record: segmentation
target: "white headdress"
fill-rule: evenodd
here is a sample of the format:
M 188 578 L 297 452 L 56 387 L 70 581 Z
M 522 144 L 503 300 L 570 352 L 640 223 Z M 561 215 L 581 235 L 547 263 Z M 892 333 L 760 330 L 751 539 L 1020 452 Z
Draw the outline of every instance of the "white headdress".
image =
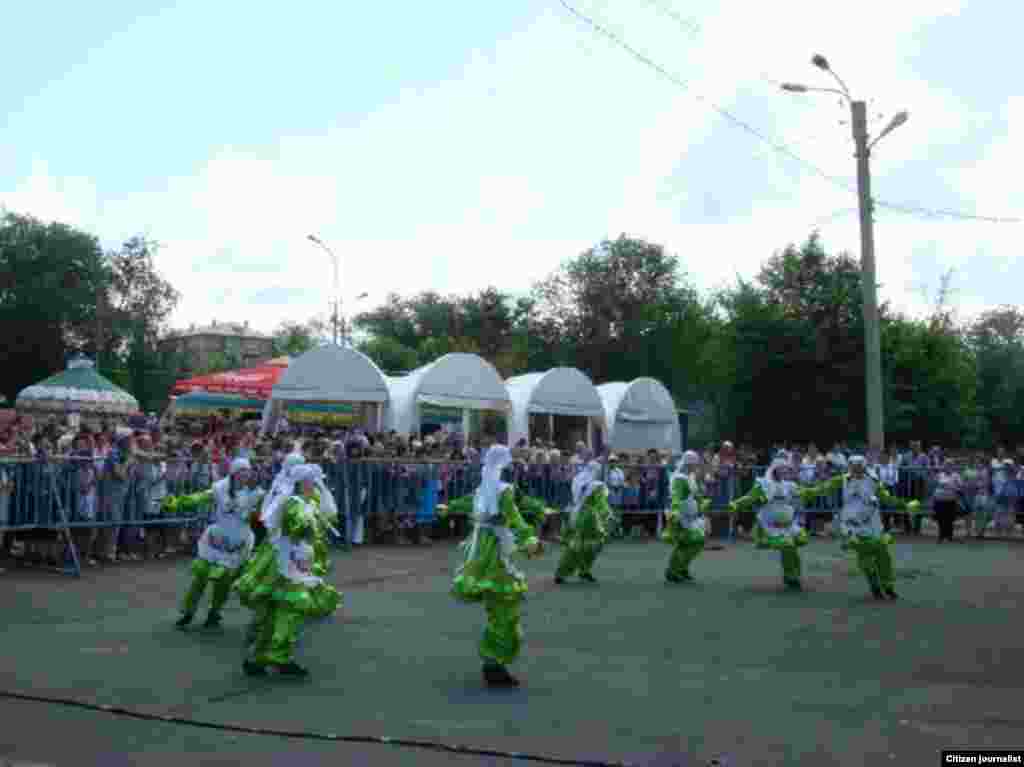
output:
M 500 496 L 510 485 L 501 481 L 502 470 L 512 462 L 512 455 L 510 449 L 504 445 L 497 444 L 488 449 L 484 455 L 481 483 L 474 496 L 474 512 L 478 519 L 483 521 L 492 519 L 500 515 L 499 500 Z
M 694 451 L 688 449 L 682 456 L 676 465 L 674 472 L 674 476 L 688 476 L 688 467 L 702 463 L 701 457 Z
M 320 467 L 305 463 L 302 456 L 294 453 L 286 457 L 283 467 L 274 481 L 261 516 L 261 522 L 269 531 L 276 530 L 280 522 L 280 516 L 286 503 L 295 493 L 296 484 L 306 479 L 311 479 L 316 483 L 320 491 L 322 512 L 332 515 L 337 512 L 332 496 L 323 483 L 323 474 Z
M 573 522 L 589 496 L 597 489 L 605 485 L 597 479 L 601 470 L 601 464 L 596 461 L 590 461 L 582 466 L 574 478 L 572 484 L 572 505 L 569 518 Z
M 775 495 L 776 488 L 782 486 L 782 481 L 778 479 L 777 472 L 779 469 L 791 466 L 791 460 L 789 455 L 784 452 L 780 452 L 772 462 L 766 471 L 764 476 L 758 482 L 767 497 L 770 499 Z
M 252 469 L 251 464 L 246 458 L 236 458 L 231 463 L 229 469 L 229 474 L 232 476 L 242 471 L 248 471 Z

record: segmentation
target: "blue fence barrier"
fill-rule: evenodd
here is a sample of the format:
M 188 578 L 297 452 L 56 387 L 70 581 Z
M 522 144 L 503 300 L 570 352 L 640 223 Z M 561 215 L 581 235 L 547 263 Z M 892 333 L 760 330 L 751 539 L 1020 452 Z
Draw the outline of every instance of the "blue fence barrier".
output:
M 10 482 L 8 492 L 0 492 L 0 529 L 10 531 L 86 527 L 142 527 L 172 525 L 196 526 L 205 523 L 205 512 L 191 517 L 167 517 L 160 513 L 160 496 L 202 491 L 214 481 L 209 465 L 178 461 L 167 462 L 162 481 L 154 464 L 128 463 L 117 470 L 101 461 L 62 458 L 48 461 L 1 460 L 0 469 Z M 358 515 L 378 522 L 378 527 L 395 528 L 422 526 L 436 521 L 436 505 L 473 492 L 480 481 L 480 464 L 388 461 L 354 461 L 321 464 L 343 517 Z M 656 514 L 669 506 L 669 468 L 660 466 L 626 466 L 626 483 L 610 488 L 612 504 L 622 515 Z M 514 478 L 523 491 L 558 509 L 567 508 L 571 499 L 572 465 L 514 464 Z M 723 512 L 730 501 L 749 492 L 764 467 L 723 468 L 705 482 L 705 491 L 712 500 L 712 511 Z M 931 470 L 901 469 L 897 483 L 889 489 L 899 498 L 927 500 L 932 486 Z M 840 504 L 839 494 L 819 499 L 805 513 L 832 513 Z M 1005 484 L 1003 497 L 1024 496 L 1024 480 Z M 260 473 L 263 486 L 268 488 L 274 472 L 268 467 Z

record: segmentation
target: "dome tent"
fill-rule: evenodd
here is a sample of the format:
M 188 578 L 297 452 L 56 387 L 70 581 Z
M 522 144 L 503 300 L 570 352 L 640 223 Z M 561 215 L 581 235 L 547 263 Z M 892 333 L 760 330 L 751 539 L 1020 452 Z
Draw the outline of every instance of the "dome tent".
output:
M 93 362 L 84 356 L 78 356 L 69 360 L 66 370 L 22 390 L 16 398 L 16 409 L 23 410 L 61 412 L 71 409 L 87 413 L 129 415 L 139 412 L 139 402 L 130 394 L 116 386 L 97 372 Z
M 274 386 L 264 414 L 264 427 L 268 425 L 272 413 L 282 414 L 290 403 L 357 403 L 375 405 L 376 413 L 372 418 L 364 413 L 363 420 L 372 422 L 363 425 L 379 427 L 382 409 L 390 398 L 386 379 L 371 358 L 352 348 L 334 345 L 324 345 L 292 359 L 287 369 Z
M 597 424 L 603 424 L 605 417 L 603 403 L 597 389 L 586 375 L 575 368 L 559 367 L 540 373 L 531 373 L 511 378 L 506 381 L 506 388 L 509 393 L 512 411 L 509 440 L 514 445 L 521 439 L 530 440 L 530 415 L 542 414 L 551 416 L 550 431 L 554 430 L 554 417 L 567 416 L 588 419 L 587 435 L 589 443 L 592 432 L 592 419 L 598 419 Z
M 390 395 L 385 427 L 406 434 L 420 431 L 423 421 L 422 406 L 462 411 L 462 432 L 467 432 L 469 411 L 496 411 L 507 414 L 510 406 L 509 394 L 497 370 L 483 358 L 473 354 L 450 353 L 404 376 L 387 379 Z
M 677 409 L 671 395 L 660 382 L 651 378 L 639 378 L 629 383 L 609 383 L 596 387 L 604 406 L 607 427 L 606 444 L 612 451 L 670 450 L 677 453 L 681 450 L 681 433 Z

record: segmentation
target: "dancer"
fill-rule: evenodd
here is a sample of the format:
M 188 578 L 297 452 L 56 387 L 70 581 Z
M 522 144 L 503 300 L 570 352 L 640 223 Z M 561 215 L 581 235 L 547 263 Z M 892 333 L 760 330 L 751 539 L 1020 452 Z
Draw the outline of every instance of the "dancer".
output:
M 342 596 L 314 572 L 314 549 L 317 525 L 318 485 L 322 486 L 322 473 L 318 466 L 298 465 L 290 470 L 292 486 L 274 511 L 279 521 L 268 542 L 255 557 L 234 586 L 242 602 L 256 613 L 256 635 L 243 666 L 245 673 L 252 676 L 265 675 L 270 668 L 282 674 L 305 677 L 309 672 L 294 661 L 294 652 L 300 628 L 305 620 L 326 618 L 340 608 Z
M 710 504 L 710 499 L 703 498 L 695 473 L 703 461 L 696 451 L 687 451 L 682 457 L 670 479 L 671 499 L 671 508 L 665 512 L 666 526 L 662 534 L 662 540 L 674 546 L 664 575 L 668 583 L 693 582 L 693 578 L 688 568 L 704 548 L 707 529 L 706 511 Z
M 215 628 L 221 625 L 221 611 L 229 596 L 231 588 L 253 548 L 254 536 L 248 522 L 252 508 L 258 508 L 264 494 L 262 490 L 249 487 L 248 482 L 251 467 L 247 459 L 235 459 L 230 465 L 229 476 L 215 483 L 210 490 L 166 500 L 164 507 L 175 513 L 187 513 L 212 500 L 215 506 L 213 522 L 205 530 L 198 543 L 198 555 L 192 565 L 193 582 L 182 603 L 181 616 L 175 626 L 184 629 L 192 622 L 200 599 L 208 583 L 213 583 L 211 603 L 204 627 Z
M 273 549 L 273 540 L 280 534 L 283 515 L 288 501 L 292 496 L 299 470 L 309 467 L 301 453 L 294 452 L 285 457 L 282 467 L 275 478 L 262 506 L 250 516 L 264 533 L 263 541 L 257 546 L 242 575 L 262 560 L 262 556 Z M 321 512 L 321 503 L 326 499 L 327 509 L 335 509 L 333 497 L 323 483 L 323 474 L 319 467 L 313 466 L 314 487 L 312 501 L 314 510 L 314 555 L 313 574 L 323 578 L 330 569 L 325 529 L 330 523 L 322 518 L 327 512 Z M 248 604 L 243 597 L 242 603 L 254 613 L 246 633 L 248 645 L 255 643 L 266 617 L 265 605 Z
M 543 545 L 532 527 L 524 522 L 515 505 L 513 487 L 502 478 L 502 471 L 513 461 L 509 447 L 494 444 L 485 455 L 481 483 L 474 496 L 473 533 L 463 544 L 464 560 L 454 577 L 452 595 L 465 602 L 484 602 L 487 615 L 487 627 L 479 646 L 480 655 L 483 661 L 483 676 L 487 685 L 498 687 L 518 686 L 519 682 L 509 672 L 506 666 L 518 658 L 521 648 L 520 606 L 527 589 L 526 577 L 512 562 L 512 557 L 518 548 L 531 556 L 538 556 L 543 550 Z
M 729 506 L 730 513 L 745 511 L 754 506 L 759 506 L 754 534 L 755 543 L 758 548 L 774 549 L 780 552 L 784 584 L 789 589 L 796 591 L 802 590 L 799 548 L 807 544 L 809 540 L 808 534 L 796 519 L 796 506 L 799 500 L 799 488 L 792 478 L 793 473 L 790 458 L 784 453 L 776 457 L 763 477 L 759 479 L 749 494 L 732 502 Z
M 572 504 L 567 528 L 562 537 L 563 552 L 554 579 L 556 584 L 562 584 L 565 578 L 577 574 L 584 581 L 595 583 L 592 567 L 608 538 L 612 512 L 608 503 L 608 493 L 606 485 L 597 479 L 602 469 L 597 461 L 590 461 L 579 471 L 572 483 Z
M 834 522 L 843 540 L 843 548 L 854 550 L 859 566 L 866 578 L 872 593 L 876 599 L 897 599 L 891 552 L 892 537 L 883 530 L 879 509 L 879 501 L 914 514 L 919 513 L 920 503 L 915 500 L 908 502 L 893 497 L 883 485 L 865 472 L 865 458 L 858 454 L 849 459 L 849 473 L 837 476 L 815 486 L 800 490 L 801 499 L 806 503 L 818 497 L 842 491 L 843 505 Z

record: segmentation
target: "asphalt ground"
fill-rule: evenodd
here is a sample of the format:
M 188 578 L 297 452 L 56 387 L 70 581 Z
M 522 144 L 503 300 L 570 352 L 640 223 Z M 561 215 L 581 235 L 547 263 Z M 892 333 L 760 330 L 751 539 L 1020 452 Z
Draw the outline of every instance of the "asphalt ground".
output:
M 777 554 L 740 543 L 704 553 L 693 566 L 696 585 L 669 585 L 662 580 L 669 547 L 655 543 L 617 543 L 607 548 L 594 568 L 599 584 L 551 582 L 559 547 L 523 565 L 532 586 L 523 611 L 526 651 L 513 670 L 524 683 L 520 690 L 484 690 L 476 650 L 484 619 L 482 607 L 457 603 L 447 592 L 457 553 L 452 544 L 334 551 L 333 581 L 345 594 L 344 610 L 333 620 L 308 627 L 298 657 L 313 672 L 310 680 L 249 679 L 240 671 L 247 611 L 232 600 L 221 631 L 175 631 L 176 607 L 189 581 L 187 558 L 88 569 L 82 579 L 26 569 L 0 575 L 0 764 L 113 765 L 488 765 L 571 763 L 794 765 L 938 764 L 941 748 L 1024 746 L 1024 651 L 1020 608 L 1024 599 L 1024 546 L 1002 541 L 939 545 L 927 539 L 900 539 L 894 548 L 901 601 L 876 603 L 852 563 L 833 541 L 816 539 L 804 550 L 805 592 L 783 592 Z M 326 739 L 332 736 L 366 738 L 364 743 Z

